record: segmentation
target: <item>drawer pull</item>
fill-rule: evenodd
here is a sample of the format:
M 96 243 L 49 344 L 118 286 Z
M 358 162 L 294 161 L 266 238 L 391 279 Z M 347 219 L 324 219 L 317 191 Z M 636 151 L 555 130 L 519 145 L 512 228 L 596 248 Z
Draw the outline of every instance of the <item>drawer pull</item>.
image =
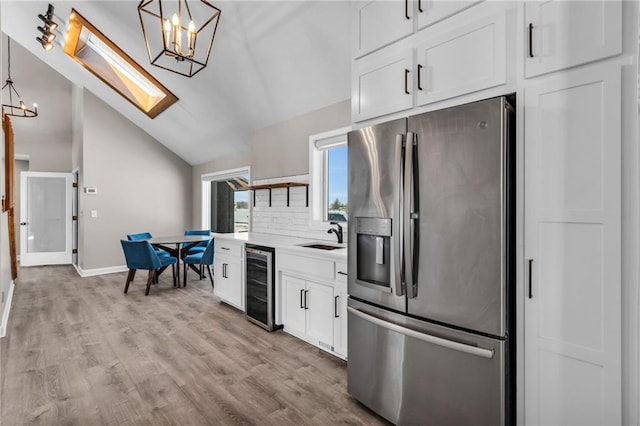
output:
M 337 274 L 345 276 L 348 276 L 348 273 L 340 271 L 338 271 Z

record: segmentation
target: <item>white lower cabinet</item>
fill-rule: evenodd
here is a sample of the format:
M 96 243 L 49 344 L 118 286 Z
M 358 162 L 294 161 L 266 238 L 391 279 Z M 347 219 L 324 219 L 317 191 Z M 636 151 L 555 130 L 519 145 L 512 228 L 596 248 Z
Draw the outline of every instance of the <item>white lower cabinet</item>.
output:
M 347 301 L 348 297 L 347 280 L 347 264 L 336 263 L 336 283 L 334 291 L 334 352 L 338 353 L 345 357 L 347 356 Z
M 306 257 L 288 256 L 280 256 L 288 261 L 278 265 L 278 278 L 280 291 L 281 311 L 281 319 L 285 331 L 345 359 L 347 354 L 346 309 L 347 298 L 346 275 L 343 280 L 340 275 L 336 278 L 322 282 L 316 277 L 303 275 L 297 268 L 301 264 L 312 265 L 313 259 Z M 334 262 L 330 262 L 331 276 L 335 278 L 335 270 L 346 271 L 346 265 L 336 268 Z M 319 264 L 326 268 L 327 260 L 318 260 Z M 311 266 L 310 270 L 315 269 Z
M 532 425 L 621 424 L 622 391 L 621 254 L 621 68 L 604 63 L 540 80 L 525 88 L 525 245 L 524 362 L 525 424 Z
M 302 335 L 306 334 L 306 318 L 305 301 L 306 281 L 302 279 L 282 274 L 281 279 L 283 294 L 282 322 L 290 333 L 298 335 Z
M 333 345 L 333 287 L 307 280 L 305 294 L 306 326 L 306 332 L 308 336 L 318 341 L 319 345 L 324 346 L 328 349 L 332 349 Z
M 243 277 L 244 273 L 244 245 L 241 243 L 230 242 L 221 239 L 216 242 L 214 258 L 214 294 L 223 301 L 243 311 L 244 311 L 244 281 Z

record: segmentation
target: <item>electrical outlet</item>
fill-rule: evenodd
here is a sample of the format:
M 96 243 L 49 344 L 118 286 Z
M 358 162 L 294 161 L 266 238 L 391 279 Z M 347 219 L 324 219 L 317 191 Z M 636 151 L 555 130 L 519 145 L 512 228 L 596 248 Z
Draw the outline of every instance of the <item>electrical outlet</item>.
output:
M 98 217 L 98 213 L 97 210 L 91 210 L 91 218 L 96 218 Z

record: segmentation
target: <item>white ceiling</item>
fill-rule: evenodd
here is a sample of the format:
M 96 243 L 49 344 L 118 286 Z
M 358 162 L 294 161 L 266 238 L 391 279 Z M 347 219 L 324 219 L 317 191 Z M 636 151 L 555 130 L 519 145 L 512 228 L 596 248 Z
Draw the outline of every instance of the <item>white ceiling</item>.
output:
M 62 24 L 53 50 L 45 52 L 35 39 L 40 21 L 36 15 L 46 10 L 48 1 L 10 1 L 0 0 L 1 30 L 33 54 L 71 81 L 90 90 L 189 163 L 196 165 L 249 148 L 252 135 L 255 130 L 349 98 L 350 92 L 351 22 L 349 1 L 212 1 L 222 12 L 208 66 L 192 79 L 149 65 L 137 11 L 138 1 L 129 0 L 109 1 L 74 1 L 54 2 L 56 21 Z M 173 92 L 180 100 L 153 120 L 138 110 L 67 56 L 61 47 L 71 7 L 76 9 L 86 18 Z M 27 103 L 38 102 L 42 117 L 29 120 L 28 130 L 38 134 L 46 133 L 52 124 L 45 120 L 45 107 L 50 108 L 44 98 L 60 90 L 52 87 L 46 94 L 34 90 L 37 99 L 31 100 L 29 82 L 36 76 L 47 79 L 46 65 L 42 63 L 43 71 L 34 68 L 33 60 L 19 58 L 21 48 L 12 48 L 12 76 Z M 20 70 L 22 61 L 29 64 L 29 68 Z

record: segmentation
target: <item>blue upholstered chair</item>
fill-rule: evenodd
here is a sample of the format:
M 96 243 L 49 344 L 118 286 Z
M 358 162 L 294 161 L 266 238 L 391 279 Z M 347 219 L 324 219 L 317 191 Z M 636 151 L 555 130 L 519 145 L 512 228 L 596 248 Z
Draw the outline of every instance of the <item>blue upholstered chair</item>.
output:
M 150 287 L 155 278 L 156 271 L 171 264 L 173 272 L 173 279 L 174 287 L 176 283 L 175 265 L 177 261 L 176 257 L 169 256 L 158 256 L 154 249 L 148 241 L 133 241 L 121 240 L 121 243 L 129 270 L 124 290 L 125 295 L 128 291 L 129 285 L 134 278 L 137 269 L 149 270 L 146 288 L 145 295 L 149 295 Z
M 184 275 L 183 286 L 187 287 L 186 286 L 187 282 L 187 272 L 189 268 L 189 265 L 195 265 L 206 266 L 208 271 L 212 286 L 214 286 L 212 275 L 211 265 L 213 264 L 214 252 L 214 241 L 212 238 L 208 243 L 204 251 L 199 253 L 195 253 L 187 256 L 183 259 L 184 267 Z
M 130 241 L 137 241 L 144 240 L 152 238 L 152 235 L 148 232 L 143 232 L 145 233 L 129 234 L 127 235 L 127 239 Z M 154 248 L 155 251 L 158 256 L 169 256 L 171 255 L 167 252 L 159 248 Z
M 207 246 L 208 241 L 204 241 L 199 243 L 189 249 L 186 254 L 187 255 L 195 254 L 204 252 Z M 186 230 L 184 234 L 186 236 L 193 235 L 197 235 L 210 236 L 212 231 L 208 230 Z M 188 243 L 183 243 L 183 248 L 190 244 Z

